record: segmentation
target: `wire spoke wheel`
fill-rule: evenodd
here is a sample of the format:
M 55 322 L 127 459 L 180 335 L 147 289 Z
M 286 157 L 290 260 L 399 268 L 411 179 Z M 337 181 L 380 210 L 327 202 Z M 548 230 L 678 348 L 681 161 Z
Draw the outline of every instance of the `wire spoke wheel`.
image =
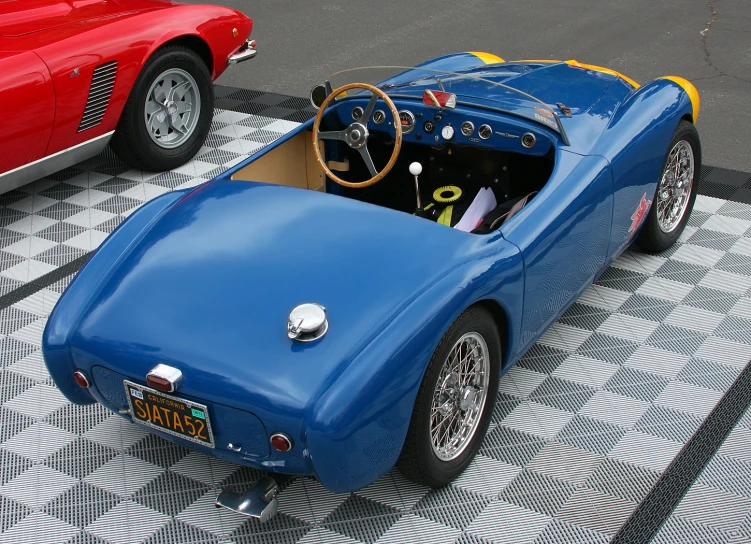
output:
M 681 222 L 687 209 L 692 189 L 694 177 L 694 155 L 691 145 L 685 140 L 679 140 L 669 152 L 668 160 L 657 190 L 657 217 L 660 230 L 666 233 L 673 232 Z
M 198 123 L 198 118 L 201 108 L 201 96 L 197 83 L 191 74 L 179 68 L 172 68 L 159 75 L 151 86 L 147 94 L 144 115 L 144 119 L 150 138 L 160 147 L 166 149 L 172 149 L 180 146 L 188 140 L 193 133 Z
M 460 456 L 470 443 L 478 427 L 488 395 L 490 375 L 490 358 L 487 344 L 483 336 L 475 332 L 467 332 L 455 343 L 443 365 L 434 391 L 430 417 L 430 433 L 433 452 L 441 461 L 450 461 Z

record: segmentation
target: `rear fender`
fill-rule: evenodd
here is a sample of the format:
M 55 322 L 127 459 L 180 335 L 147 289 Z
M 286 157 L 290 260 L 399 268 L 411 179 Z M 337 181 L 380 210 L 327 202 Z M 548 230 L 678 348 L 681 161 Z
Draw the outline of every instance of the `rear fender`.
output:
M 453 269 L 400 312 L 383 332 L 361 347 L 353 360 L 340 375 L 332 377 L 328 387 L 311 407 L 307 416 L 306 442 L 315 473 L 326 488 L 335 492 L 347 492 L 365 487 L 389 471 L 397 461 L 408 429 L 418 389 L 435 347 L 448 328 L 465 309 L 478 301 L 490 299 L 499 303 L 508 318 L 508 338 L 517 338 L 519 329 L 523 294 L 522 260 L 516 247 L 497 238 L 501 248 L 498 254 L 470 262 Z M 502 346 L 504 354 L 512 353 L 514 346 Z
M 75 366 L 68 347 L 70 337 L 77 329 L 79 322 L 111 271 L 116 268 L 120 260 L 140 239 L 143 233 L 148 231 L 149 225 L 158 219 L 162 213 L 189 191 L 181 190 L 162 195 L 145 204 L 119 225 L 97 250 L 101 258 L 89 260 L 72 280 L 59 304 L 55 306 L 43 333 L 42 342 L 45 363 L 52 378 L 63 394 L 74 404 L 90 404 L 96 402 L 89 392 L 79 387 L 73 380 Z
M 649 202 L 653 199 L 668 146 L 674 131 L 682 118 L 695 119 L 694 109 L 698 115 L 698 93 L 696 97 L 696 106 L 683 86 L 673 80 L 659 79 L 643 86 L 635 92 L 619 107 L 602 136 L 592 150 L 592 154 L 602 156 L 611 163 L 614 185 L 614 200 L 613 223 L 609 259 L 614 259 L 632 242 L 636 231 L 630 231 L 633 216 L 643 197 Z

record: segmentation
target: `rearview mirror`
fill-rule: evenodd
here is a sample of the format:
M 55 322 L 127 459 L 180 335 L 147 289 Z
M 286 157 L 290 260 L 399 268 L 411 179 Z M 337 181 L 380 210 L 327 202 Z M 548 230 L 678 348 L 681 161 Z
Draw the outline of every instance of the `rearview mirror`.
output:
M 311 104 L 317 109 L 322 105 L 328 94 L 325 85 L 321 84 L 317 85 L 311 90 L 310 97 Z

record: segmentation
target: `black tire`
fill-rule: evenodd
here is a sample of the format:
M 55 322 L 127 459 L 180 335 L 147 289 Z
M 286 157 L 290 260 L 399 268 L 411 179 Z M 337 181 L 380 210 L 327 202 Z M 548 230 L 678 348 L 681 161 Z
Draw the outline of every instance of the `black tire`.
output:
M 208 68 L 198 54 L 186 47 L 176 44 L 165 46 L 156 51 L 143 67 L 132 89 L 111 142 L 111 147 L 120 158 L 134 167 L 149 171 L 164 171 L 179 167 L 191 159 L 200 149 L 210 129 L 214 105 L 214 88 Z M 180 69 L 190 74 L 196 82 L 200 95 L 201 105 L 197 123 L 191 136 L 178 147 L 168 149 L 161 147 L 151 139 L 144 118 L 145 103 L 149 89 L 158 77 L 166 71 L 175 68 Z
M 451 326 L 439 343 L 429 363 L 418 392 L 407 435 L 397 466 L 403 475 L 414 482 L 432 487 L 441 487 L 447 485 L 457 478 L 472 461 L 487 431 L 497 395 L 501 365 L 501 345 L 499 333 L 492 315 L 482 307 L 475 306 L 466 310 Z M 447 461 L 441 460 L 433 450 L 430 431 L 431 411 L 434 393 L 444 362 L 459 339 L 468 332 L 475 332 L 482 336 L 488 347 L 490 366 L 489 384 L 486 400 L 476 429 L 463 452 L 457 458 Z
M 697 194 L 701 165 L 701 148 L 698 132 L 692 123 L 682 119 L 674 132 L 667 150 L 657 187 L 653 196 L 651 208 L 644 222 L 644 226 L 636 239 L 636 245 L 647 252 L 659 252 L 670 248 L 680 236 L 688 222 Z M 660 226 L 658 218 L 658 194 L 660 187 L 660 181 L 665 173 L 671 151 L 680 141 L 684 141 L 690 145 L 694 159 L 694 166 L 692 184 L 687 206 L 677 226 L 671 232 L 665 232 Z

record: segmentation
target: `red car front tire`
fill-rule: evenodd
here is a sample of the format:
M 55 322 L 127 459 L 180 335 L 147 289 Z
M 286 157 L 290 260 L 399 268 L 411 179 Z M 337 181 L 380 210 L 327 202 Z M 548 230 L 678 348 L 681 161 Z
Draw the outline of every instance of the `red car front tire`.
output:
M 208 69 L 200 56 L 189 48 L 179 45 L 166 45 L 155 52 L 142 69 L 130 93 L 111 144 L 114 151 L 122 159 L 137 168 L 150 171 L 163 171 L 179 167 L 191 159 L 201 147 L 210 129 L 214 105 L 214 93 L 212 81 Z

